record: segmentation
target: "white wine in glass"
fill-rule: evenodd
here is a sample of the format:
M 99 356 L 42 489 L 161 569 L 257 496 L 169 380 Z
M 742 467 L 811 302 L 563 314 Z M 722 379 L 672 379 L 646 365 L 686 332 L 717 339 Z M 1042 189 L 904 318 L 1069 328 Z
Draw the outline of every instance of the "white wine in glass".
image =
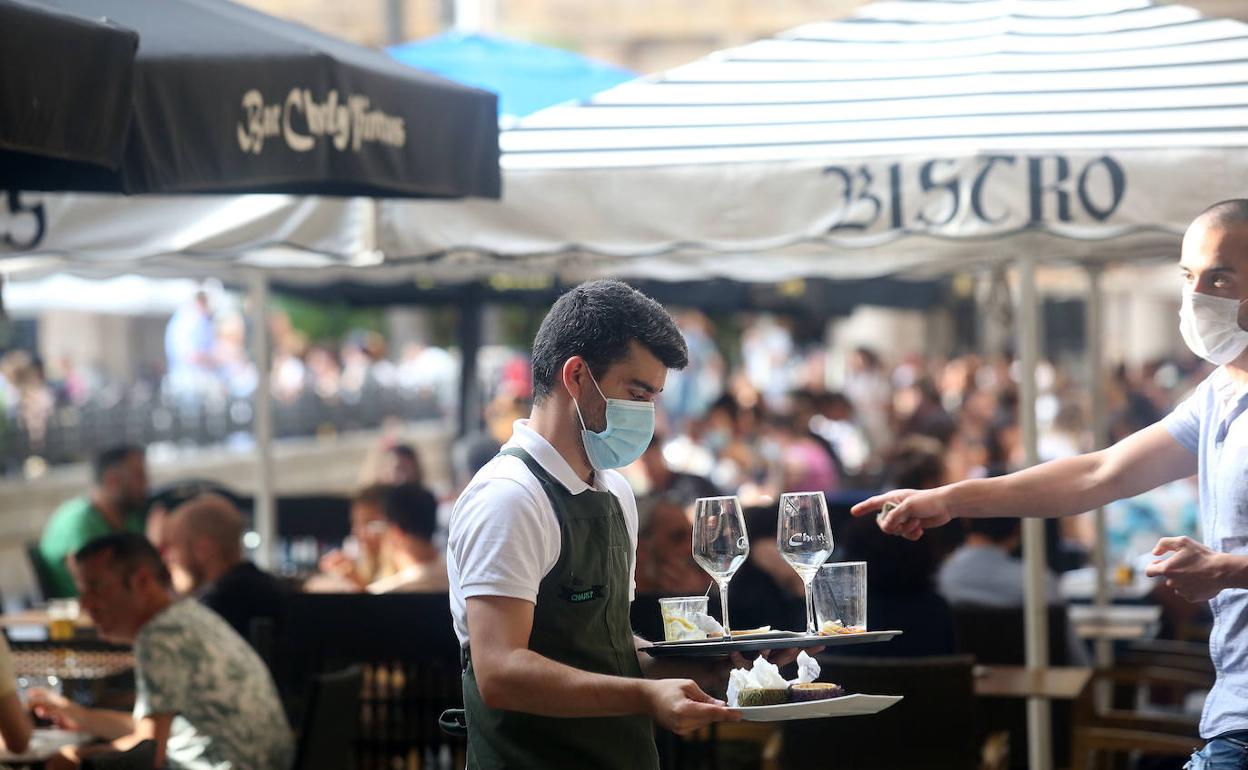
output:
M 744 519 L 739 499 L 735 496 L 696 499 L 693 530 L 692 553 L 695 560 L 702 569 L 707 572 L 718 585 L 721 604 L 722 622 L 725 639 L 731 636 L 728 603 L 728 585 L 732 577 L 748 556 L 749 546 Z
M 817 633 L 812 588 L 813 581 L 823 563 L 830 557 L 833 549 L 833 539 L 824 496 L 822 492 L 783 493 L 780 500 L 778 518 L 777 542 L 780 553 L 801 578 L 805 589 L 807 624 L 807 634 L 813 635 Z

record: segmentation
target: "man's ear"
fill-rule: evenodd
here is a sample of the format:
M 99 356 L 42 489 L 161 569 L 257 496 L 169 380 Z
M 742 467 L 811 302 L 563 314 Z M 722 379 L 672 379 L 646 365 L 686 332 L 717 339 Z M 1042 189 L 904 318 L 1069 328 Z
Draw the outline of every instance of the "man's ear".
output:
M 588 364 L 581 356 L 573 356 L 565 361 L 561 369 L 561 381 L 565 390 L 575 398 L 579 400 L 581 396 L 581 390 L 584 377 L 588 372 Z

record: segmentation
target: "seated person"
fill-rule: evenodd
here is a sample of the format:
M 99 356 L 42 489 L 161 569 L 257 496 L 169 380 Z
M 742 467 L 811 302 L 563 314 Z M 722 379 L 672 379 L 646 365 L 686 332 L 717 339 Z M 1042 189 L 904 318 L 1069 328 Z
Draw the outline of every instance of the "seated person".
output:
M 71 567 L 83 604 L 104 640 L 134 645 L 136 698 L 133 714 L 87 707 L 45 691 L 31 690 L 28 698 L 37 713 L 69 729 L 82 730 L 109 742 L 102 745 L 64 749 L 47 765 L 50 770 L 81 767 L 84 756 L 128 751 L 146 740 L 154 742 L 155 766 L 179 770 L 284 770 L 293 761 L 293 737 L 275 686 L 262 660 L 224 620 L 192 599 L 174 600 L 170 577 L 156 549 L 140 534 L 116 533 L 93 540 L 75 554 Z
M 405 444 L 395 444 L 387 448 L 381 457 L 377 471 L 376 483 L 394 486 L 408 484 L 423 484 L 423 469 L 418 455 L 412 446 Z
M 243 516 L 234 505 L 221 495 L 205 494 L 191 499 L 175 509 L 164 526 L 163 555 L 170 570 L 175 590 L 181 595 L 192 595 L 223 618 L 245 639 L 252 640 L 251 623 L 256 618 L 276 619 L 280 614 L 284 591 L 278 580 L 243 558 L 242 538 L 245 527 Z
M 438 502 L 431 492 L 415 483 L 389 488 L 383 508 L 387 526 L 382 537 L 382 549 L 395 569 L 394 574 L 370 583 L 365 589 L 371 594 L 404 592 L 444 592 L 449 590 L 449 579 L 444 555 L 434 546 L 432 540 L 436 526 Z
M 635 573 L 636 591 L 643 594 L 671 596 L 701 594 L 711 582 L 706 572 L 699 567 L 692 557 L 691 544 L 693 531 L 689 513 L 689 505 L 670 499 L 665 494 L 638 498 L 639 528 Z
M 749 556 L 732 579 L 729 593 L 733 626 L 742 630 L 769 625 L 777 629 L 805 629 L 805 601 L 804 585 L 800 577 L 784 559 L 777 545 L 778 506 L 774 503 L 764 505 L 748 506 L 743 512 L 750 544 Z M 703 581 L 709 581 L 704 572 Z
M 304 589 L 311 591 L 359 591 L 378 579 L 392 575 L 394 571 L 382 549 L 382 536 L 386 530 L 385 503 L 390 488 L 379 483 L 364 488 L 353 497 L 350 510 L 351 534 L 341 549 L 330 551 L 320 561 L 321 576 L 314 577 Z
M 20 701 L 16 689 L 16 678 L 11 654 L 4 635 L 0 633 L 0 748 L 19 755 L 26 750 L 29 744 L 33 729 L 30 717 Z
M 938 590 L 950 604 L 1002 608 L 1022 607 L 1024 600 L 1024 562 L 1013 555 L 1022 538 L 1019 519 L 991 518 L 968 518 L 963 520 L 967 539 L 943 564 L 938 575 Z M 1048 604 L 1059 603 L 1060 595 L 1056 578 L 1046 570 L 1046 596 Z
M 68 557 L 91 540 L 111 532 L 126 531 L 144 533 L 146 524 L 145 512 L 148 490 L 146 467 L 143 448 L 131 446 L 119 446 L 102 451 L 93 462 L 94 485 L 89 494 L 69 500 L 59 507 L 45 526 L 39 545 L 40 554 L 50 574 L 47 598 L 74 597 L 76 592 L 67 563 Z

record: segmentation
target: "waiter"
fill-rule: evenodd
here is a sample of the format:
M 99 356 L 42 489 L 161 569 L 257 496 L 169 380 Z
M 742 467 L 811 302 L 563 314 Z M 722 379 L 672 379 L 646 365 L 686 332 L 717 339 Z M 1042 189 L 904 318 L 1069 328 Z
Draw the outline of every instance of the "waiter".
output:
M 451 515 L 447 560 L 454 627 L 465 653 L 463 684 L 468 731 L 468 768 L 546 770 L 596 768 L 639 770 L 658 767 L 652 722 L 681 734 L 740 716 L 688 679 L 647 679 L 637 650 L 647 644 L 631 632 L 629 608 L 633 595 L 637 524 L 636 501 L 625 479 L 615 469 L 631 464 L 646 449 L 655 427 L 654 401 L 663 388 L 667 372 L 687 365 L 687 347 L 673 320 L 659 304 L 623 283 L 605 280 L 582 284 L 559 298 L 541 325 L 532 349 L 533 407 L 530 419 L 516 421 L 512 439 L 476 476 L 458 499 Z

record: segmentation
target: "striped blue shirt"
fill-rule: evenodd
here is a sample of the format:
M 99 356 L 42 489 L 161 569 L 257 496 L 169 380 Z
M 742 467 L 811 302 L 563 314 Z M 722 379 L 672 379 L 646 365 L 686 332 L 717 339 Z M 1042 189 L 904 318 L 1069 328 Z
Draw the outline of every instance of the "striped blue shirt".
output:
M 1240 419 L 1248 407 L 1248 389 L 1240 390 L 1224 369 L 1220 367 L 1162 422 L 1177 441 L 1198 457 L 1201 531 L 1206 545 L 1220 552 L 1248 555 L 1248 419 Z M 1248 589 L 1224 589 L 1210 601 L 1214 622 L 1209 649 L 1218 679 L 1206 701 L 1200 725 L 1201 737 L 1209 739 L 1230 731 L 1248 729 Z

